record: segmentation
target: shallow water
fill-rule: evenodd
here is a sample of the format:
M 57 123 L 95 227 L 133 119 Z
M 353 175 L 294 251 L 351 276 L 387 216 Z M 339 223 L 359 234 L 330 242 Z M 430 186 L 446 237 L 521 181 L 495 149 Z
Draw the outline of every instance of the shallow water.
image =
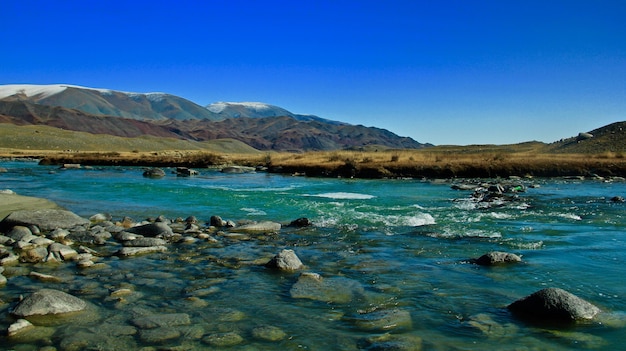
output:
M 418 180 L 363 180 L 292 177 L 264 173 L 226 174 L 204 169 L 198 177 L 177 177 L 171 173 L 162 179 L 143 178 L 141 169 L 109 167 L 65 171 L 28 162 L 0 162 L 9 171 L 0 175 L 0 189 L 11 189 L 19 194 L 47 198 L 84 217 L 105 211 L 118 220 L 125 216 L 138 220 L 163 215 L 169 218 L 195 216 L 205 222 L 214 214 L 230 220 L 268 220 L 286 223 L 300 217 L 309 217 L 315 226 L 303 229 L 282 228 L 281 233 L 242 241 L 216 236 L 218 243 L 171 244 L 169 252 L 124 259 L 104 257 L 98 267 L 78 271 L 74 264 L 7 267 L 8 284 L 0 289 L 2 330 L 14 320 L 7 314 L 19 295 L 49 285 L 91 302 L 92 314 L 38 328 L 40 335 L 21 340 L 1 338 L 15 348 L 32 349 L 46 345 L 68 350 L 78 344 L 72 338 L 90 340 L 84 348 L 101 349 L 138 348 L 149 346 L 207 349 L 220 348 L 208 342 L 207 336 L 234 332 L 244 339 L 232 349 L 289 349 L 328 350 L 393 349 L 393 342 L 420 345 L 426 350 L 518 350 L 620 349 L 625 338 L 625 205 L 609 201 L 613 196 L 626 194 L 626 183 L 553 179 L 523 181 L 537 186 L 498 206 L 472 202 L 471 193 L 450 189 L 451 184 Z M 604 312 L 597 321 L 559 329 L 541 328 L 518 321 L 505 309 L 510 302 L 546 287 L 561 287 L 599 306 Z M 310 271 L 321 274 L 329 289 L 313 300 L 293 293 L 300 273 L 274 273 L 260 266 L 284 247 L 293 249 Z M 188 313 L 192 324 L 158 343 L 146 330 L 134 329 L 132 319 L 149 313 Z M 523 255 L 523 264 L 482 268 L 467 261 L 495 249 Z M 277 327 L 287 335 L 279 341 L 267 341 L 254 333 L 259 326 Z M 64 278 L 61 283 L 42 283 L 26 276 L 30 269 Z M 382 325 L 371 322 L 380 313 L 390 313 L 392 322 Z M 128 288 L 133 292 L 121 298 L 111 297 L 111 291 Z M 102 335 L 115 335 L 115 345 Z M 373 340 L 381 335 L 390 341 Z

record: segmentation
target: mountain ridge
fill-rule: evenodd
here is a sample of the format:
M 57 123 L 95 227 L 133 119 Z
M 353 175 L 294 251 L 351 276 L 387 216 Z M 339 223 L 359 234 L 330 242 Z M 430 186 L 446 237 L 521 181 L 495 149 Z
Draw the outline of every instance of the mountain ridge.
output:
M 377 145 L 394 148 L 421 148 L 431 145 L 420 143 L 408 137 L 402 137 L 383 129 L 334 121 L 311 115 L 299 115 L 273 105 L 261 103 L 216 103 L 203 107 L 183 98 L 163 93 L 131 93 L 58 84 L 45 86 L 31 85 L 10 85 L 0 86 L 0 121 L 21 125 L 28 124 L 44 124 L 64 129 L 128 137 L 147 135 L 202 141 L 221 138 L 230 138 L 242 141 L 260 150 L 294 151 L 331 150 Z

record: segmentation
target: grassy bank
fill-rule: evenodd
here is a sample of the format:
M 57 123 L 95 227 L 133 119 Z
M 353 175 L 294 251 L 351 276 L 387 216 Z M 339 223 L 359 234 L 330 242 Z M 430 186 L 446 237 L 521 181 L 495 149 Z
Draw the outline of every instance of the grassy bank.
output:
M 272 172 L 312 176 L 368 178 L 423 177 L 430 178 L 534 176 L 539 177 L 570 176 L 615 176 L 626 177 L 626 159 L 620 154 L 609 153 L 593 154 L 550 154 L 540 153 L 528 146 L 517 148 L 502 146 L 481 147 L 477 146 L 461 147 L 448 147 L 444 146 L 418 150 L 340 151 L 297 153 L 222 153 L 188 150 L 149 152 L 37 152 L 0 150 L 3 156 L 39 157 L 45 164 L 120 165 L 161 167 L 179 167 L 202 168 L 223 165 L 265 166 Z

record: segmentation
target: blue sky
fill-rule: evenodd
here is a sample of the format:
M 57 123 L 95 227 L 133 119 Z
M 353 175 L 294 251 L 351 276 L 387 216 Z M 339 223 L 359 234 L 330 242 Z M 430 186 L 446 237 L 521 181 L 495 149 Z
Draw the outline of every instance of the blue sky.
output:
M 134 92 L 164 92 L 182 96 L 203 106 L 216 101 L 258 101 L 277 105 L 296 113 L 311 114 L 355 124 L 385 128 L 397 134 L 433 144 L 504 144 L 535 140 L 550 142 L 626 119 L 626 1 L 533 1 L 478 0 L 472 1 L 240 1 L 236 0 L 196 1 L 25 1 L 4 1 L 0 6 L 0 32 L 3 47 L 0 56 L 0 84 L 69 84 Z

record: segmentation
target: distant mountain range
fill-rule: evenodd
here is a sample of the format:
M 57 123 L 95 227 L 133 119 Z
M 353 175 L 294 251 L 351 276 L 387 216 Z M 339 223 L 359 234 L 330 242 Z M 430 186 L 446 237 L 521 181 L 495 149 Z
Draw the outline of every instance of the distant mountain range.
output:
M 203 107 L 178 96 L 162 93 L 132 93 L 103 89 L 96 89 L 70 85 L 0 85 L 0 122 L 19 125 L 38 124 L 70 130 L 127 137 L 147 135 L 202 141 L 223 138 L 236 139 L 260 150 L 297 151 L 332 150 L 363 147 L 371 145 L 392 148 L 421 148 L 431 145 L 420 143 L 408 137 L 402 137 L 383 129 L 348 124 L 311 115 L 294 114 L 280 107 L 262 103 L 248 102 L 235 103 L 219 102 Z

